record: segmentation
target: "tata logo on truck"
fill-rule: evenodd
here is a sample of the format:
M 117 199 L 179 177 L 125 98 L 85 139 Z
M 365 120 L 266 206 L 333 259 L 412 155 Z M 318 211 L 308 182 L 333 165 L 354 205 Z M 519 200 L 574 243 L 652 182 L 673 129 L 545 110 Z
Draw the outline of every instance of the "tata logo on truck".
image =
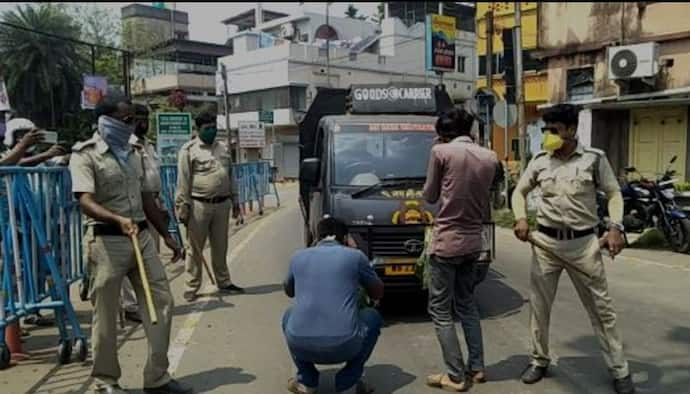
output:
M 390 87 L 386 88 L 353 88 L 353 96 L 356 101 L 375 101 L 386 100 L 390 101 L 403 100 L 431 100 L 433 97 L 433 93 L 432 88 L 428 87 L 409 88 Z

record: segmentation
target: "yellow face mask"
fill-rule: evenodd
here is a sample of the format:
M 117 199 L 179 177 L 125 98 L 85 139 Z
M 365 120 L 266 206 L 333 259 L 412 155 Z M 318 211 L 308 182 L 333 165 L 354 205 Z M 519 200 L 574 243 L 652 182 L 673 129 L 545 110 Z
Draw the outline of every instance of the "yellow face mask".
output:
M 549 133 L 545 133 L 543 140 L 543 149 L 551 153 L 555 152 L 563 147 L 565 141 L 557 134 Z

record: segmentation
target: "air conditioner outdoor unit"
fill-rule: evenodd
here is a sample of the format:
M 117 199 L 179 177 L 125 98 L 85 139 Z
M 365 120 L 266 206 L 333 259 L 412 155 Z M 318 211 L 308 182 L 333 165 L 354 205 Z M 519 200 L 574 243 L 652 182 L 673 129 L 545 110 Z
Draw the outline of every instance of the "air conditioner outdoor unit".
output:
M 614 47 L 609 47 L 607 55 L 608 62 L 608 71 L 609 79 L 615 80 L 619 80 L 643 78 L 648 78 L 656 76 L 659 71 L 658 52 L 658 43 L 647 43 Z
M 291 39 L 295 36 L 295 28 L 293 24 L 291 23 L 286 23 L 280 26 L 280 31 L 279 36 L 282 38 L 290 40 Z

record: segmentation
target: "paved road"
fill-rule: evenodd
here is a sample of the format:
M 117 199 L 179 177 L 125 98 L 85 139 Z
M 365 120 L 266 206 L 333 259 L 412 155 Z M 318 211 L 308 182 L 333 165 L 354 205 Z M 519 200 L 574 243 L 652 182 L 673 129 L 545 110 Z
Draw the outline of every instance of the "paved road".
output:
M 300 214 L 296 204 L 296 188 L 291 188 L 282 195 L 286 206 L 244 228 L 233 237 L 234 248 L 230 256 L 233 279 L 249 289 L 247 295 L 218 297 L 209 286 L 206 297 L 192 306 L 182 300 L 181 268 L 169 267 L 176 301 L 171 362 L 175 376 L 195 386 L 199 392 L 260 394 L 285 392 L 285 382 L 294 372 L 280 330 L 281 317 L 290 300 L 282 294 L 281 282 L 287 270 L 289 255 L 303 244 Z M 527 313 L 529 250 L 506 232 L 498 231 L 498 258 L 488 279 L 480 287 L 478 296 L 482 314 L 488 372 L 491 382 L 472 389 L 477 393 L 611 393 L 609 378 L 586 315 L 568 279 L 562 281 L 554 308 L 551 334 L 555 365 L 551 378 L 535 386 L 524 386 L 516 380 L 527 361 L 528 342 Z M 607 265 L 611 292 L 618 310 L 621 328 L 639 393 L 690 393 L 690 306 L 687 302 L 690 269 L 683 259 L 650 262 L 650 255 L 632 254 Z M 366 373 L 378 393 L 434 393 L 424 385 L 426 374 L 442 371 L 439 349 L 422 300 L 407 298 L 388 299 L 384 311 L 386 326 Z M 88 365 L 73 365 L 54 369 L 50 364 L 37 362 L 33 367 L 23 365 L 0 373 L 0 385 L 10 388 L 9 392 L 33 392 L 48 393 L 83 392 L 88 385 Z M 141 387 L 141 373 L 144 357 L 144 338 L 141 329 L 132 327 L 122 332 L 121 358 L 124 375 L 121 383 L 128 388 Z M 321 393 L 332 393 L 334 367 L 324 367 Z M 82 306 L 85 324 L 88 316 L 86 308 Z

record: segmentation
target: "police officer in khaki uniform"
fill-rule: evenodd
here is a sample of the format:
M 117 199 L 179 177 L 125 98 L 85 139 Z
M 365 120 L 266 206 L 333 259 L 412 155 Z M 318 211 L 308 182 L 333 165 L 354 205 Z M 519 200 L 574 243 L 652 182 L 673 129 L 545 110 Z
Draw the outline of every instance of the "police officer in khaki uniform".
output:
M 181 254 L 180 248 L 167 231 L 164 220 L 156 208 L 151 185 L 146 182 L 146 158 L 143 150 L 130 144 L 133 114 L 131 103 L 124 97 L 113 95 L 105 98 L 96 108 L 98 118 L 98 132 L 88 141 L 75 145 L 70 163 L 74 192 L 79 199 L 85 217 L 86 234 L 84 240 L 91 281 L 89 295 L 94 309 L 92 331 L 93 360 L 92 375 L 96 380 L 96 393 L 124 393 L 118 384 L 121 372 L 117 356 L 117 332 L 118 298 L 124 276 L 130 279 L 139 300 L 146 300 L 130 236 L 137 236 L 148 275 L 153 301 L 157 311 L 158 323 L 154 326 L 148 313 L 142 315 L 144 329 L 148 340 L 148 359 L 144 368 L 144 392 L 149 394 L 188 393 L 193 392 L 168 375 L 168 352 L 172 315 L 173 301 L 165 271 L 159 259 L 146 220 L 150 220 L 164 238 L 165 243 L 174 253 L 173 261 L 178 260 Z
M 232 283 L 227 264 L 228 237 L 230 214 L 232 209 L 233 218 L 237 217 L 239 210 L 235 185 L 231 172 L 231 157 L 226 144 L 216 139 L 217 132 L 215 116 L 204 112 L 195 121 L 199 136 L 183 146 L 178 154 L 178 172 L 176 194 L 176 207 L 179 220 L 186 225 L 190 252 L 188 253 L 187 266 L 188 277 L 184 297 L 189 302 L 194 301 L 202 280 L 202 255 L 206 240 L 210 238 L 212 267 L 218 288 L 224 292 L 235 292 L 240 293 L 244 290 Z
M 146 183 L 151 187 L 157 207 L 165 219 L 167 226 L 168 212 L 164 209 L 160 200 L 159 195 L 161 188 L 160 171 L 160 167 L 155 147 L 146 137 L 149 127 L 149 112 L 145 105 L 138 104 L 134 104 L 135 116 L 134 133 L 130 139 L 130 143 L 141 147 L 146 168 L 149 169 L 146 173 Z M 121 296 L 121 306 L 125 313 L 125 318 L 136 323 L 142 322 L 135 291 L 129 279 L 126 276 L 123 281 Z M 149 224 L 149 231 L 153 239 L 156 248 L 160 253 L 160 236 L 150 221 Z
M 549 324 L 552 305 L 556 294 L 559 278 L 563 270 L 568 273 L 587 312 L 602 349 L 607 366 L 614 379 L 614 390 L 620 394 L 634 394 L 634 387 L 623 351 L 623 343 L 616 326 L 616 315 L 608 290 L 600 243 L 596 231 L 599 221 L 597 214 L 596 189 L 606 192 L 611 223 L 604 241 L 612 257 L 620 253 L 624 244 L 622 233 L 623 202 L 619 185 L 608 160 L 602 151 L 585 147 L 577 141 L 578 109 L 570 105 L 558 105 L 548 110 L 543 117 L 545 122 L 543 147 L 545 151 L 536 155 L 521 178 L 513 195 L 512 205 L 516 220 L 515 234 L 522 241 L 532 240 L 534 252 L 531 274 L 531 303 L 530 326 L 533 350 L 531 364 L 522 375 L 522 381 L 527 384 L 537 383 L 545 376 L 549 362 Z M 525 198 L 529 192 L 538 187 L 542 190 L 537 212 L 538 230 L 533 234 L 529 234 Z

